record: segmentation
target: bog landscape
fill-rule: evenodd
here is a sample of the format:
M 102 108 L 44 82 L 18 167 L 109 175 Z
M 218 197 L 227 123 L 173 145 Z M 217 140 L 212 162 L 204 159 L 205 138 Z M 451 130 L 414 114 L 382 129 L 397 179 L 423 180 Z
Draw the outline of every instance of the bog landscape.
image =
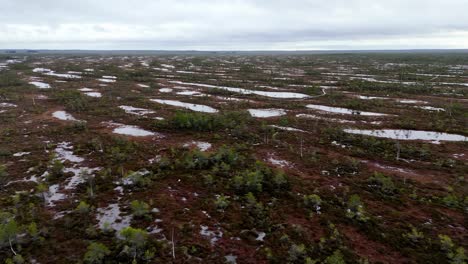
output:
M 468 196 L 468 52 L 417 52 L 283 53 L 189 52 L 156 54 L 30 53 L 25 52 L 0 54 L 0 257 L 1 263 L 370 263 L 466 263 Z

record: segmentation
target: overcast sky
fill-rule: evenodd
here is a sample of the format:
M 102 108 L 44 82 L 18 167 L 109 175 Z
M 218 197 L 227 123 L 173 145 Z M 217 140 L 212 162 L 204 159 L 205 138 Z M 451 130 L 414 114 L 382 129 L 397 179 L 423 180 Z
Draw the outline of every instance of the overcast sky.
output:
M 468 0 L 72 0 L 0 0 L 0 48 L 57 49 L 90 49 L 209 50 L 313 50 L 336 49 L 401 49 L 444 48 L 468 48 Z

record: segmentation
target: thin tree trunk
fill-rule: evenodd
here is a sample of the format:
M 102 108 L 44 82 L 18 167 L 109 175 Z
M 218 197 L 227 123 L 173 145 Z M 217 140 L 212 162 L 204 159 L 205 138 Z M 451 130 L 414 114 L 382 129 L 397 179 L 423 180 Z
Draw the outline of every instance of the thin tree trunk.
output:
M 303 138 L 301 135 L 300 144 L 300 157 L 303 158 Z
M 400 158 L 401 146 L 400 148 L 400 143 L 397 139 L 396 145 L 397 149 L 396 160 L 398 161 Z
M 13 248 L 12 246 L 11 239 L 10 237 L 9 240 L 10 248 L 14 255 L 16 256 L 17 254 Z
M 175 259 L 175 251 L 174 236 L 174 228 L 172 228 L 172 240 L 171 238 L 172 242 L 172 251 L 173 259 Z

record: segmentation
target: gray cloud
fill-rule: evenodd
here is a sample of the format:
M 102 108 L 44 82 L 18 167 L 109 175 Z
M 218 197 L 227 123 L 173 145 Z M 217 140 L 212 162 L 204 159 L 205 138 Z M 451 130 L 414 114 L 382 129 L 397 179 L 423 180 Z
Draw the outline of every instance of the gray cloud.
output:
M 49 0 L 0 0 L 0 48 L 103 49 L 232 49 L 240 50 L 249 49 L 324 49 L 435 48 L 468 48 L 468 17 L 464 14 L 468 8 L 468 0 L 326 0 L 181 0 L 177 1 L 171 0 L 81 0 L 71 1 Z

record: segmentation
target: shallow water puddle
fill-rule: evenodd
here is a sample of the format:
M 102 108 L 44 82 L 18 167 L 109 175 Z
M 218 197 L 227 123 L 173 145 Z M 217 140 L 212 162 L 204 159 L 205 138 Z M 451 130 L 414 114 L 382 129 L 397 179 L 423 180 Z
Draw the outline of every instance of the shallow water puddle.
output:
M 166 93 L 170 93 L 174 90 L 170 88 L 162 88 L 158 90 L 160 91 L 158 92 Z
M 62 143 L 58 143 L 57 148 L 56 146 L 55 152 L 57 156 L 57 159 L 63 162 L 65 161 L 69 161 L 73 163 L 80 163 L 84 161 L 84 159 L 73 154 L 73 150 L 72 152 L 73 147 L 70 142 L 60 142 Z
M 415 106 L 413 107 L 417 108 L 430 111 L 445 111 L 445 109 L 444 108 L 440 108 L 429 106 Z
M 282 130 L 295 132 L 299 132 L 308 133 L 308 132 L 303 130 L 291 127 L 287 127 L 275 125 L 270 125 L 270 127 L 271 127 Z
M 131 106 L 122 105 L 118 107 L 126 112 L 126 113 L 134 115 L 143 116 L 148 114 L 152 114 L 156 112 L 155 111 L 143 108 L 131 107 L 133 106 Z
M 162 67 L 167 68 L 174 69 L 175 67 L 175 66 L 167 64 L 161 64 Z
M 84 94 L 90 97 L 100 98 L 102 97 L 102 93 L 98 92 L 87 92 Z
M 306 118 L 320 120 L 328 121 L 333 122 L 346 124 L 347 123 L 354 124 L 359 122 L 360 123 L 376 125 L 379 125 L 383 122 L 379 121 L 369 121 L 371 122 L 359 120 L 359 121 L 350 120 L 334 118 L 329 118 L 315 115 L 307 114 L 297 114 L 296 117 L 301 118 Z
M 35 86 L 40 89 L 48 89 L 52 87 L 48 84 L 43 82 L 36 81 L 32 81 L 34 82 L 29 82 L 29 84 L 31 84 Z
M 76 74 L 81 74 L 80 72 L 76 72 L 70 71 L 66 74 L 61 74 L 49 69 L 43 68 L 36 68 L 32 70 L 32 71 L 36 73 L 41 73 L 45 75 L 58 77 L 63 78 L 78 79 L 82 77 L 78 75 Z
M 81 88 L 77 90 L 80 90 L 78 91 L 87 92 L 92 92 L 95 90 L 88 88 Z
M 126 125 L 124 126 L 113 129 L 113 133 L 132 136 L 138 137 L 142 137 L 155 135 L 155 133 L 133 126 Z
M 363 116 L 388 116 L 388 114 L 378 113 L 372 112 L 368 112 L 338 107 L 333 107 L 321 105 L 308 104 L 306 107 L 311 109 L 328 112 L 340 114 L 360 115 Z
M 98 221 L 98 227 L 101 229 L 113 229 L 119 231 L 129 226 L 131 221 L 132 217 L 131 215 L 127 216 L 120 216 L 121 214 L 119 204 L 111 204 L 104 208 L 98 208 L 97 210 L 98 214 L 95 216 Z
M 110 79 L 106 79 L 100 78 L 102 79 L 98 79 L 98 81 L 109 83 L 113 83 L 117 81 L 116 80 Z
M 437 83 L 433 83 L 433 84 L 448 85 L 455 85 L 464 86 L 468 86 L 468 83 L 461 83 L 445 82 L 441 82 Z
M 81 78 L 81 76 L 73 74 L 63 74 L 52 72 L 48 72 L 50 73 L 44 73 L 44 75 L 53 76 L 62 78 L 77 79 Z
M 383 97 L 367 96 L 357 95 L 358 98 L 364 100 L 385 100 L 390 98 Z
M 114 128 L 112 132 L 116 134 L 138 137 L 157 136 L 162 136 L 157 133 L 151 131 L 145 130 L 136 126 L 120 124 L 118 123 L 108 122 L 104 122 L 108 125 Z
M 259 241 L 264 241 L 264 239 L 266 235 L 266 233 L 264 232 L 255 231 L 257 235 L 257 238 L 254 240 Z
M 85 182 L 85 180 L 82 176 L 87 174 L 92 176 L 93 177 L 95 176 L 91 174 L 101 169 L 102 168 L 100 168 L 78 167 L 80 168 L 65 168 L 64 171 L 66 173 L 73 173 L 73 176 L 67 179 L 68 182 L 64 189 L 67 190 L 71 190 L 76 189 L 76 187 L 80 184 Z
M 166 72 L 170 72 L 170 70 L 165 68 L 163 68 L 153 67 L 154 71 L 155 70 Z
M 397 102 L 407 104 L 426 104 L 429 102 L 419 100 L 405 99 L 397 99 Z
M 212 145 L 211 144 L 207 142 L 197 141 L 193 141 L 186 143 L 182 146 L 185 147 L 187 147 L 194 146 L 200 150 L 201 151 L 206 151 L 212 147 Z
M 220 100 L 226 101 L 245 102 L 254 102 L 252 101 L 247 99 L 243 99 L 239 98 L 231 97 L 215 96 L 217 97 L 214 97 Z
M 55 202 L 62 200 L 66 198 L 66 195 L 61 193 L 59 193 L 59 185 L 57 184 L 50 186 L 48 191 L 49 192 L 45 193 L 45 199 L 47 203 L 48 206 L 51 207 L 55 206 Z
M 201 225 L 200 228 L 201 228 L 200 233 L 200 235 L 205 236 L 210 238 L 210 242 L 212 246 L 213 245 L 223 236 L 223 233 L 218 227 L 216 231 L 210 231 L 208 226 Z
M 21 157 L 27 155 L 28 155 L 32 152 L 17 152 L 19 153 L 14 153 L 13 156 L 16 157 Z
M 468 137 L 460 135 L 428 131 L 406 130 L 395 130 L 391 129 L 377 130 L 371 130 L 349 129 L 344 129 L 344 132 L 354 134 L 364 135 L 377 137 L 384 138 L 396 139 L 401 140 L 419 140 L 430 141 L 433 143 L 438 143 L 441 141 L 467 141 Z
M 210 95 L 206 95 L 197 91 L 183 91 L 175 93 L 179 95 L 194 96 L 208 96 Z
M 286 111 L 283 109 L 248 109 L 248 113 L 249 112 L 251 116 L 259 118 L 265 118 L 281 116 L 286 115 Z
M 289 162 L 285 160 L 279 159 L 271 155 L 270 155 L 267 160 L 270 164 L 283 168 L 285 167 L 289 167 L 291 166 Z
M 290 92 L 274 92 L 262 91 L 252 90 L 240 88 L 220 86 L 211 85 L 205 84 L 193 83 L 189 83 L 178 81 L 171 81 L 171 83 L 175 83 L 178 84 L 195 86 L 207 88 L 212 88 L 226 90 L 232 92 L 244 94 L 253 94 L 272 98 L 295 99 L 299 99 L 308 98 L 311 97 L 305 94 Z
M 99 81 L 108 83 L 112 83 L 116 82 L 117 77 L 115 76 L 101 76 L 103 77 L 97 80 Z
M 173 100 L 151 99 L 150 99 L 150 101 L 162 104 L 180 107 L 188 109 L 193 111 L 209 113 L 216 113 L 219 111 L 218 110 L 208 106 L 195 104 L 187 103 L 182 102 Z
M 17 106 L 17 105 L 9 103 L 0 103 L 0 108 L 16 108 Z M 7 112 L 7 110 L 0 110 L 0 114 L 1 113 Z
M 381 169 L 393 171 L 401 173 L 409 174 L 410 173 L 415 173 L 411 170 L 409 169 L 404 169 L 399 167 L 384 165 L 374 162 L 373 162 L 366 160 L 362 160 L 363 163 L 369 164 Z
M 230 254 L 228 255 L 226 255 L 225 258 L 226 263 L 231 264 L 236 264 L 237 262 L 237 256 Z
M 58 119 L 66 121 L 79 121 L 76 119 L 70 114 L 64 111 L 57 111 L 53 113 L 52 116 Z

